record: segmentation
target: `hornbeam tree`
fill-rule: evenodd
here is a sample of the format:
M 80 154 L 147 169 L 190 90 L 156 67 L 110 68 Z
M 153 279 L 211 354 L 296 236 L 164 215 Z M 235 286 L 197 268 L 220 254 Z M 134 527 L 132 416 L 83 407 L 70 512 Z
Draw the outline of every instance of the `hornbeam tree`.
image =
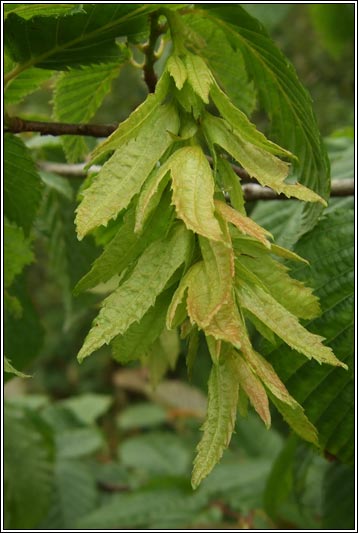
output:
M 186 361 L 189 377 L 204 354 L 211 359 L 206 418 L 193 466 L 192 486 L 196 489 L 219 461 L 230 442 L 238 412 L 244 417 L 250 403 L 268 429 L 271 423 L 270 401 L 295 433 L 318 448 L 347 462 L 352 460 L 353 428 L 348 390 L 352 387 L 352 344 L 338 340 L 352 327 L 348 304 L 353 292 L 347 276 L 352 274 L 351 250 L 352 211 L 338 208 L 330 200 L 330 171 L 326 150 L 315 120 L 311 99 L 288 61 L 258 21 L 236 4 L 100 4 L 5 4 L 5 103 L 9 105 L 5 121 L 5 280 L 7 314 L 16 317 L 21 311 L 21 300 L 11 292 L 14 279 L 34 259 L 33 244 L 34 225 L 43 197 L 56 187 L 47 176 L 55 174 L 87 176 L 77 193 L 78 205 L 73 216 L 79 242 L 92 236 L 104 248 L 74 287 L 66 281 L 70 297 L 106 284 L 107 292 L 77 355 L 80 363 L 107 344 L 115 360 L 122 365 L 138 361 L 148 368 L 154 384 L 176 366 L 179 354 L 179 339 L 186 344 Z M 90 123 L 125 64 L 142 69 L 149 95 L 124 121 L 116 125 Z M 11 108 L 44 83 L 53 86 L 53 116 L 46 122 L 11 115 Z M 29 132 L 60 136 L 68 164 L 43 161 Z M 276 198 L 274 210 L 280 215 L 279 234 L 287 236 L 284 247 L 274 228 L 250 216 L 246 201 Z M 252 121 L 252 112 L 259 107 L 266 113 L 270 126 L 266 136 Z M 16 365 L 16 356 L 9 350 L 5 371 L 14 372 L 26 371 L 26 364 Z M 352 181 L 337 181 L 334 191 L 352 193 Z M 84 136 L 92 137 L 90 150 Z M 284 209 L 288 204 L 294 215 Z

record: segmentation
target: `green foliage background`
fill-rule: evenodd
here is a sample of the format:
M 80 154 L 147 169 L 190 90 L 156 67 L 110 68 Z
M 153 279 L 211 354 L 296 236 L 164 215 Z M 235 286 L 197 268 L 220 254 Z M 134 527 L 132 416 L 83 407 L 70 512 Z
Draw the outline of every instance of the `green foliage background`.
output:
M 11 529 L 120 528 L 254 528 L 258 529 L 315 528 L 319 529 L 354 528 L 354 480 L 353 373 L 310 362 L 278 342 L 274 348 L 256 333 L 253 340 L 277 370 L 289 390 L 317 426 L 328 460 L 289 432 L 277 412 L 273 412 L 274 426 L 268 433 L 253 412 L 238 420 L 229 451 L 207 480 L 193 494 L 189 481 L 193 452 L 205 411 L 205 398 L 209 368 L 202 340 L 190 386 L 186 383 L 185 359 L 181 356 L 178 368 L 153 391 L 145 372 L 133 364 L 125 369 L 110 359 L 106 346 L 80 367 L 75 358 L 96 312 L 96 306 L 109 287 L 75 296 L 73 290 L 111 235 L 107 231 L 78 242 L 73 220 L 83 180 L 40 171 L 40 180 L 32 160 L 79 161 L 95 146 L 92 138 L 56 138 L 27 134 L 20 137 L 6 136 L 5 210 L 5 353 L 14 367 L 32 377 L 8 379 L 5 389 L 5 527 Z M 351 4 L 334 5 L 245 4 L 244 8 L 263 23 L 295 67 L 302 82 L 310 91 L 320 131 L 324 134 L 334 179 L 353 178 L 353 99 L 354 89 Z M 103 47 L 98 47 L 98 65 L 92 69 L 86 62 L 86 51 L 69 50 L 33 64 L 10 83 L 5 95 L 8 114 L 30 119 L 101 123 L 122 121 L 144 100 L 147 91 L 140 71 L 122 63 L 128 59 L 124 45 L 115 46 L 108 32 Z M 324 335 L 337 356 L 352 368 L 353 354 L 354 203 L 352 198 L 331 200 L 317 225 L 293 244 L 303 212 L 297 202 L 258 202 L 246 205 L 251 217 L 274 234 L 276 242 L 288 247 L 309 260 L 311 266 L 290 265 L 294 276 L 314 288 L 320 298 L 323 314 L 306 325 L 310 331 Z M 52 16 L 64 17 L 62 38 L 69 43 L 81 25 L 85 36 L 88 29 L 85 16 L 78 5 L 41 10 L 41 6 L 20 4 L 10 16 L 11 5 L 4 6 L 9 19 L 5 42 L 17 61 L 30 61 L 25 46 L 18 45 L 18 30 L 28 32 L 39 58 L 49 44 L 38 43 L 31 23 L 33 15 L 48 15 L 48 36 L 52 36 Z M 243 59 L 208 23 L 202 31 L 212 35 L 212 47 L 206 50 L 206 59 L 222 79 L 234 103 L 252 115 L 260 130 L 267 130 L 267 117 L 253 102 L 256 93 L 246 77 L 239 81 L 248 89 L 242 92 L 234 82 L 235 68 Z M 142 4 L 143 15 L 113 25 L 113 36 L 128 35 L 133 44 L 147 36 L 147 16 L 154 4 Z M 103 36 L 100 29 L 84 41 L 88 54 Z M 60 73 L 69 56 L 82 67 Z M 127 13 L 124 6 L 106 15 L 115 21 Z M 91 15 L 100 28 L 102 23 L 99 4 Z M 193 16 L 188 23 L 200 30 L 200 21 Z M 73 105 L 72 90 L 82 105 Z M 80 18 L 72 25 L 70 11 Z M 182 340 L 180 351 L 184 356 L 187 348 Z M 222 58 L 216 51 L 225 42 Z M 53 94 L 54 76 L 60 76 Z M 9 56 L 7 69 L 14 67 Z M 166 54 L 157 64 L 159 70 Z

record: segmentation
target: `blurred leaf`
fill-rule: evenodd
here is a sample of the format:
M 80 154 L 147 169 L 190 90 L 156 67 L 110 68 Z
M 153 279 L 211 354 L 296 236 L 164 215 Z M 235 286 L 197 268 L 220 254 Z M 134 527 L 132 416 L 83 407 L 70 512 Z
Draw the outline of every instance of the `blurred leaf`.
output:
M 153 529 L 151 525 L 157 523 L 159 518 L 163 516 L 164 524 L 172 518 L 172 525 L 181 526 L 185 526 L 190 523 L 194 513 L 198 511 L 205 503 L 205 499 L 195 496 L 185 494 L 177 488 L 165 488 L 167 489 L 145 490 L 131 494 L 126 494 L 115 496 L 112 501 L 89 514 L 78 522 L 77 527 L 83 529 L 96 529 L 101 528 L 110 529 L 127 528 L 131 529 L 135 528 L 146 527 Z
M 53 114 L 55 119 L 61 122 L 67 122 L 79 124 L 89 122 L 95 114 L 106 95 L 110 90 L 112 80 L 118 76 L 122 64 L 128 57 L 128 50 L 124 47 L 120 49 L 122 56 L 121 58 L 120 54 L 115 63 L 93 65 L 79 69 L 71 69 L 70 71 L 62 73 L 57 80 L 54 92 L 54 110 Z M 68 161 L 73 162 L 79 161 L 84 158 L 88 151 L 84 138 L 80 136 L 62 136 L 61 138 Z M 81 105 L 77 105 L 80 100 Z
M 34 19 L 26 20 L 13 13 L 8 15 L 4 25 L 5 45 L 12 59 L 26 68 L 37 65 L 42 68 L 62 70 L 68 67 L 116 61 L 120 55 L 118 47 L 115 42 L 115 38 L 140 32 L 146 29 L 147 23 L 147 15 L 158 8 L 156 4 L 141 5 L 131 4 L 105 4 L 101 5 L 93 4 L 84 4 L 80 13 L 62 17 L 38 17 Z
M 266 28 L 267 30 L 271 31 L 283 21 L 288 13 L 292 9 L 292 4 L 286 4 L 282 3 L 278 4 L 254 4 L 246 3 L 240 5 L 252 16 L 259 20 Z
M 354 471 L 353 467 L 348 466 L 336 463 L 330 465 L 325 475 L 323 487 L 323 509 L 322 528 L 326 530 L 354 530 L 355 524 L 355 511 L 356 505 L 354 479 Z
M 4 339 L 4 351 L 15 368 L 21 371 L 28 368 L 32 361 L 38 354 L 42 346 L 44 334 L 44 330 L 28 290 L 24 277 L 22 276 L 18 279 L 16 279 L 12 286 L 12 294 L 21 302 L 22 312 L 20 316 L 15 316 L 11 313 L 5 312 L 4 327 L 5 332 Z
M 58 456 L 63 459 L 71 459 L 81 457 L 95 453 L 102 448 L 104 444 L 103 437 L 99 430 L 96 428 L 78 428 L 76 429 L 70 429 L 61 431 L 56 434 L 56 445 Z
M 191 453 L 178 436 L 167 432 L 153 432 L 126 439 L 120 447 L 119 451 L 121 462 L 132 469 L 144 471 L 148 476 L 169 475 L 176 476 L 187 475 L 189 470 L 191 459 Z
M 89 393 L 87 394 L 83 394 L 79 396 L 74 396 L 56 404 L 62 406 L 71 411 L 83 424 L 88 425 L 94 424 L 99 417 L 107 412 L 112 402 L 112 396 L 100 394 Z
M 4 141 L 4 212 L 9 220 L 15 222 L 24 229 L 25 235 L 29 234 L 37 210 L 41 199 L 42 183 L 37 172 L 28 150 L 20 138 L 10 134 L 5 134 Z
M 162 425 L 167 422 L 167 414 L 165 409 L 161 406 L 149 403 L 141 403 L 126 407 L 120 414 L 117 419 L 118 426 L 121 430 L 126 431 L 138 428 L 150 428 Z
M 24 233 L 22 229 L 14 224 L 10 224 L 5 218 L 4 223 L 4 285 L 6 288 L 10 286 L 17 275 L 21 273 L 25 265 L 32 263 L 34 259 L 29 240 L 24 237 Z
M 354 46 L 355 18 L 355 14 L 354 5 L 347 3 L 332 3 L 328 4 L 313 4 L 308 6 L 313 25 L 322 43 L 329 53 L 337 60 L 341 57 L 348 45 Z
M 11 363 L 7 358 L 8 357 L 4 356 L 4 372 L 16 375 L 18 377 L 23 378 L 27 378 L 32 377 L 19 371 L 13 367 Z
M 278 517 L 279 507 L 289 496 L 292 489 L 293 482 L 293 465 L 297 444 L 297 438 L 295 435 L 291 435 L 291 437 L 287 440 L 280 453 L 273 464 L 269 477 L 268 477 L 264 495 L 264 501 L 266 512 L 274 519 Z
M 11 405 L 6 406 L 4 420 L 6 428 L 4 439 L 5 492 L 6 496 L 5 505 L 5 527 L 11 529 L 33 529 L 48 510 L 50 502 L 53 479 L 53 446 L 44 429 L 38 422 L 36 418 L 28 416 L 28 412 Z
M 55 469 L 54 490 L 52 496 L 52 504 L 47 516 L 39 525 L 38 529 L 53 530 L 72 529 L 77 520 L 91 512 L 96 507 L 98 498 L 95 481 L 88 466 L 80 461 L 65 459 L 59 459 L 56 464 Z

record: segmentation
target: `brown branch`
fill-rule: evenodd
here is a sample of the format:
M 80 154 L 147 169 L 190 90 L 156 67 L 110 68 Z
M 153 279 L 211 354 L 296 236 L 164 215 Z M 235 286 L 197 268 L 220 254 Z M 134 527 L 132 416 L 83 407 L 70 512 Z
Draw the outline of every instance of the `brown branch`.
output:
M 150 32 L 149 39 L 148 43 L 141 47 L 145 55 L 145 61 L 143 69 L 144 75 L 144 80 L 148 88 L 149 93 L 154 93 L 157 82 L 157 76 L 154 70 L 154 65 L 157 59 L 155 52 L 155 48 L 158 37 L 163 33 L 163 27 L 157 23 L 159 17 L 158 13 L 153 13 L 150 17 Z
M 77 178 L 81 179 L 85 178 L 87 174 L 84 169 L 85 164 L 69 164 L 43 161 L 39 161 L 38 164 L 39 168 L 45 171 L 50 172 L 71 178 Z M 288 198 L 283 195 L 279 195 L 271 189 L 267 187 L 263 187 L 255 183 L 245 183 L 242 185 L 246 201 L 265 200 L 287 200 Z M 331 186 L 331 197 L 344 197 L 354 195 L 354 179 L 341 179 L 339 180 L 333 180 Z M 98 165 L 94 165 L 87 170 L 90 172 L 98 172 L 102 168 Z M 241 171 L 240 167 L 236 167 Z
M 108 124 L 104 125 L 92 124 L 76 124 L 66 123 L 34 121 L 22 119 L 18 117 L 7 117 L 6 120 L 5 133 L 37 132 L 43 135 L 61 136 L 62 135 L 77 135 L 97 137 L 108 137 L 118 126 L 118 124 Z

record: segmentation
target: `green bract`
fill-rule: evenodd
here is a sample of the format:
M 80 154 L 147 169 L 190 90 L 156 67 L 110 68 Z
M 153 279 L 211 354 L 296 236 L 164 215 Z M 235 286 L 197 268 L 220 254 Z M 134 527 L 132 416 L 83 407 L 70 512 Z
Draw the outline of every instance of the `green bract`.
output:
M 149 366 L 154 383 L 175 363 L 178 347 L 177 337 L 166 329 L 182 326 L 182 335 L 189 341 L 188 368 L 191 372 L 198 344 L 198 330 L 204 334 L 213 361 L 209 382 L 208 413 L 194 466 L 192 483 L 195 488 L 218 462 L 229 443 L 234 428 L 239 398 L 241 403 L 248 399 L 266 425 L 270 425 L 269 397 L 285 419 L 302 438 L 317 444 L 317 432 L 299 405 L 289 393 L 270 364 L 253 349 L 247 330 L 248 320 L 269 340 L 275 342 L 276 336 L 309 359 L 347 368 L 323 342 L 323 338 L 307 331 L 297 318 L 314 319 L 320 312 L 318 300 L 304 284 L 291 278 L 287 268 L 273 256 L 302 260 L 296 254 L 273 244 L 270 233 L 246 216 L 241 185 L 227 158 L 227 153 L 261 183 L 280 193 L 310 202 L 326 203 L 318 194 L 301 184 L 286 182 L 292 164 L 297 165 L 296 156 L 267 139 L 233 103 L 220 87 L 200 50 L 200 39 L 180 23 L 174 28 L 178 16 L 171 11 L 168 19 L 175 47 L 155 90 L 105 142 L 93 151 L 92 160 L 111 155 L 90 185 L 83 192 L 76 219 L 79 239 L 116 218 L 117 230 L 90 271 L 78 284 L 77 290 L 84 290 L 111 279 L 118 285 L 106 299 L 78 355 L 80 361 L 104 345 L 111 343 L 114 357 L 122 363 L 139 359 Z M 231 206 L 226 203 L 225 192 L 231 197 Z M 208 154 L 213 159 L 213 170 L 209 163 Z M 186 47 L 186 39 L 195 45 Z

